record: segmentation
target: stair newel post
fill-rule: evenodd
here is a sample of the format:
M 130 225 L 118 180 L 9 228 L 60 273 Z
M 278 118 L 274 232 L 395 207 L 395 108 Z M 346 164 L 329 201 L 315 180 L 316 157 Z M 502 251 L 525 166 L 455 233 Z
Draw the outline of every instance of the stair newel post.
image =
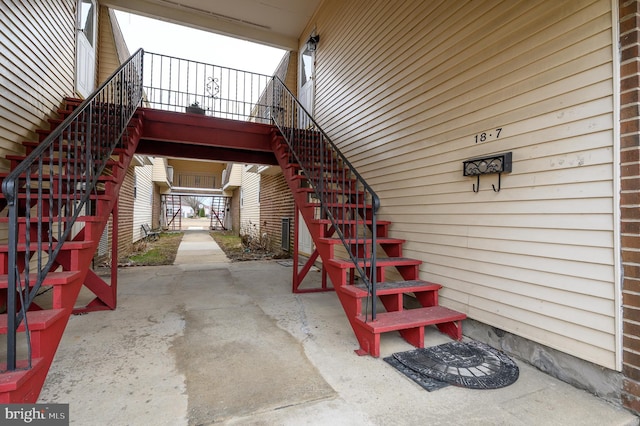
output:
M 371 217 L 371 232 L 372 236 L 371 241 L 371 276 L 370 280 L 371 290 L 371 294 L 372 320 L 376 320 L 377 300 L 376 292 L 377 272 L 376 258 L 377 234 L 377 230 L 376 221 L 377 213 L 376 213 L 379 201 L 374 195 L 372 198 Z M 367 215 L 365 207 L 363 218 L 366 224 Z M 366 205 L 366 196 L 364 199 Z
M 86 164 L 88 165 L 86 171 L 84 187 L 83 192 L 88 191 L 91 187 L 94 163 L 93 157 L 94 153 L 93 141 L 91 137 L 93 111 L 94 107 L 93 99 L 87 107 L 86 119 L 87 123 L 84 137 L 86 148 Z M 92 212 L 91 197 L 86 197 L 86 212 Z M 69 212 L 67 212 L 68 216 Z
M 5 179 L 2 184 L 2 189 L 7 202 L 9 211 L 8 248 L 8 278 L 7 301 L 7 360 L 7 371 L 14 371 L 16 368 L 16 344 L 17 340 L 16 299 L 17 281 L 19 280 L 17 264 L 18 225 L 17 220 L 18 216 L 16 200 L 17 200 L 17 188 L 15 180 L 11 179 Z
M 320 205 L 323 218 L 325 218 L 326 214 L 329 210 L 329 206 L 327 203 L 327 195 L 325 192 L 325 182 L 324 182 L 326 170 L 325 157 L 324 152 L 325 148 L 324 144 L 324 140 L 321 134 L 317 137 L 319 143 L 315 144 L 312 148 L 315 152 L 316 149 L 320 151 L 319 154 L 319 175 L 320 175 L 318 192 L 320 195 Z M 318 132 L 314 132 L 314 138 L 316 133 Z

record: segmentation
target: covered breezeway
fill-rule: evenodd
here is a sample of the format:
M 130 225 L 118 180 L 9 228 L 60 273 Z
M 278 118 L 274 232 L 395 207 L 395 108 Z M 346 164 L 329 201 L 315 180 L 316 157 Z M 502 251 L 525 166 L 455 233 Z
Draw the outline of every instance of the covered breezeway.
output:
M 103 311 L 71 318 L 39 400 L 70 402 L 71 424 L 190 425 L 221 424 L 263 425 L 342 425 L 489 424 L 534 425 L 542 424 L 621 425 L 638 424 L 634 416 L 518 361 L 521 376 L 516 383 L 503 389 L 480 391 L 451 386 L 429 393 L 381 360 L 392 353 L 414 348 L 397 335 L 389 334 L 382 337 L 381 358 L 361 357 L 353 354 L 358 345 L 334 293 L 291 294 L 291 267 L 277 261 L 229 262 L 205 229 L 186 231 L 174 266 L 122 268 L 119 272 L 119 308 L 114 311 Z M 426 347 L 450 341 L 448 337 L 428 328 Z M 307 279 L 321 281 L 320 273 L 311 273 Z

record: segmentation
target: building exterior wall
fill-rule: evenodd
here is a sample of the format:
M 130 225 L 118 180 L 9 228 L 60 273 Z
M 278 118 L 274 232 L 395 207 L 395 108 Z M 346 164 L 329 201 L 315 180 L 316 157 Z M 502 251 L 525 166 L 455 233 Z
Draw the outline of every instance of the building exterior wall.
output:
M 73 96 L 74 90 L 76 0 L 63 0 L 52 2 L 27 2 L 16 0 L 6 0 L 0 9 L 0 32 L 3 36 L 2 59 L 0 66 L 0 171 L 7 171 L 10 165 L 4 156 L 25 153 L 20 143 L 24 140 L 38 140 L 34 130 L 46 124 L 46 118 L 52 118 L 65 96 Z
M 640 100 L 639 74 L 640 70 L 638 43 L 640 39 L 640 5 L 638 1 L 619 0 L 619 16 L 620 67 L 620 161 L 621 195 L 620 199 L 621 221 L 620 228 L 622 245 L 621 250 L 623 273 L 622 299 L 623 307 L 623 372 L 625 376 L 622 397 L 623 405 L 640 414 L 640 239 L 640 174 L 640 113 L 638 107 Z
M 291 253 L 293 249 L 293 234 L 294 230 L 293 223 L 295 215 L 294 202 L 292 195 L 282 173 L 271 175 L 261 175 L 260 212 L 261 230 L 269 235 L 270 250 L 275 253 L 283 252 L 282 247 L 282 219 L 285 218 L 289 219 L 290 226 L 289 239 L 289 249 L 286 253 Z
M 136 184 L 134 196 L 134 205 L 133 203 L 134 212 L 132 226 L 132 243 L 145 237 L 142 227 L 143 224 L 147 224 L 152 227 L 153 217 L 154 187 L 152 180 L 153 165 L 146 165 L 142 166 L 133 167 L 134 171 Z
M 197 188 L 208 189 L 221 188 L 222 176 L 222 172 L 225 167 L 225 163 L 220 163 L 201 161 L 187 160 L 169 159 L 168 164 L 173 167 L 173 187 L 180 187 Z
M 261 229 L 260 214 L 260 176 L 258 173 L 249 171 L 249 166 L 241 166 L 242 170 L 240 193 L 240 235 L 249 234 L 256 237 L 260 236 Z
M 239 187 L 232 191 L 231 206 L 231 212 L 232 232 L 236 235 L 240 235 L 240 194 L 241 190 Z
M 115 38 L 108 8 L 101 6 L 98 14 L 99 26 L 97 47 L 98 51 L 97 58 L 97 75 L 98 83 L 105 81 L 121 64 L 118 54 L 115 42 Z
M 329 1 L 325 1 L 303 34 L 315 29 L 322 37 L 316 53 L 316 119 L 381 198 L 380 218 L 392 220 L 391 236 L 406 239 L 405 255 L 423 260 L 422 277 L 443 284 L 442 304 L 467 313 L 469 317 L 611 369 L 619 369 L 617 339 L 616 224 L 614 146 L 614 103 L 612 23 L 611 1 L 605 0 L 562 2 L 533 1 L 523 4 L 506 1 L 456 2 Z M 471 189 L 475 179 L 462 176 L 462 161 L 501 152 L 513 152 L 513 173 L 502 175 L 502 191 L 493 192 L 496 176 L 482 177 L 478 194 Z
M 152 216 L 151 222 L 150 224 L 153 229 L 157 229 L 161 227 L 160 215 L 162 210 L 161 199 L 161 190 L 162 188 L 155 184 L 153 186 Z
M 134 167 L 129 167 L 127 171 L 118 196 L 118 239 L 117 243 L 118 257 L 119 261 L 125 260 L 131 253 L 133 248 L 132 241 L 134 241 L 133 228 L 131 225 L 134 220 Z

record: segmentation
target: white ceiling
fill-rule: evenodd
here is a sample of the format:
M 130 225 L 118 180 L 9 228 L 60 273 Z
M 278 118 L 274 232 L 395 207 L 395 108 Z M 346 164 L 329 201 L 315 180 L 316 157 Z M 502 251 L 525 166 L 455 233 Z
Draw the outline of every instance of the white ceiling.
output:
M 314 12 L 322 0 L 102 0 L 100 4 L 116 9 L 230 36 L 260 43 L 288 50 L 297 50 L 299 45 L 298 40 Z

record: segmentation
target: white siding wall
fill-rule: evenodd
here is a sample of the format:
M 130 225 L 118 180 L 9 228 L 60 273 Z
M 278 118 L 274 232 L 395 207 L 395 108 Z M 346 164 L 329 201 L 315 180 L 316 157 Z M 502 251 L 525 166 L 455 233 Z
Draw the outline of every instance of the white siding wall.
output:
M 242 171 L 241 179 L 242 201 L 240 209 L 240 233 L 245 232 L 250 223 L 253 230 L 260 232 L 260 207 L 259 202 L 260 174 L 253 172 L 248 172 L 245 166 L 240 166 Z
M 153 183 L 152 179 L 153 171 L 153 165 L 145 165 L 143 166 L 134 167 L 134 171 L 137 185 L 136 196 L 134 200 L 133 237 L 134 242 L 146 236 L 140 227 L 144 224 L 148 224 L 152 226 L 153 189 Z
M 478 320 L 607 367 L 615 369 L 616 293 L 614 266 L 614 166 L 611 2 L 607 0 L 543 1 L 449 1 L 431 2 L 368 0 L 326 1 L 305 33 L 315 26 L 322 39 L 317 51 L 316 110 L 318 121 L 382 198 L 381 218 L 393 220 L 392 237 L 406 238 L 405 255 L 423 260 L 422 278 L 445 285 L 440 301 Z M 513 173 L 502 176 L 502 192 L 491 190 L 498 178 L 493 175 L 481 178 L 479 194 L 471 191 L 475 179 L 461 176 L 463 160 L 506 151 L 513 151 Z M 476 143 L 476 134 L 489 133 L 486 141 Z
M 75 20 L 76 0 L 69 0 L 28 2 L 16 0 L 3 0 L 0 6 L 0 169 L 7 170 L 10 164 L 4 159 L 5 155 L 23 152 L 21 141 L 35 138 L 35 129 L 46 123 L 46 118 L 59 107 L 64 97 L 74 94 L 75 38 Z

